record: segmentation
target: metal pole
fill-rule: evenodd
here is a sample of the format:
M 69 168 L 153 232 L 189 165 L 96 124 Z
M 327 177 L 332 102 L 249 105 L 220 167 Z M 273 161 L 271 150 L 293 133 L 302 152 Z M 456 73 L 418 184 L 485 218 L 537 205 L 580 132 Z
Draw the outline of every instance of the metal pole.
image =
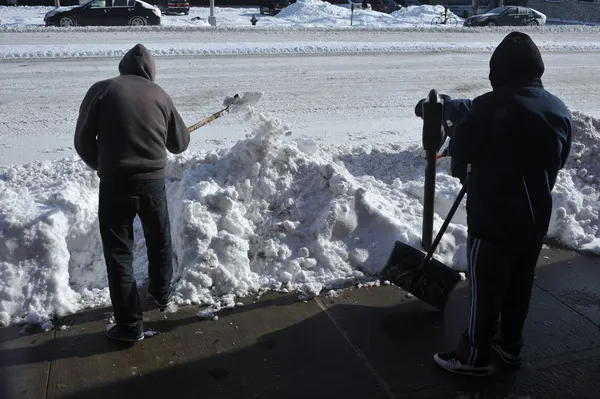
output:
M 60 0 L 54 0 L 55 6 L 57 8 L 61 7 L 60 6 Z
M 216 18 L 214 15 L 214 0 L 210 0 L 210 15 L 208 19 L 208 21 L 211 26 L 217 26 L 217 23 Z
M 436 172 L 437 152 L 440 148 L 444 140 L 445 136 L 442 126 L 443 112 L 444 101 L 438 96 L 436 89 L 430 91 L 428 97 L 423 103 L 423 147 L 426 152 L 426 164 L 424 184 L 423 222 L 422 233 L 422 246 L 428 252 L 432 244 L 433 230 L 434 202 L 435 190 Z
M 431 248 L 433 233 L 433 225 L 434 203 L 435 192 L 436 170 L 437 155 L 436 151 L 426 151 L 426 163 L 424 187 L 423 221 L 422 238 L 422 246 L 427 252 Z
M 353 24 L 353 18 L 354 6 L 354 2 L 352 2 L 351 9 L 351 27 Z

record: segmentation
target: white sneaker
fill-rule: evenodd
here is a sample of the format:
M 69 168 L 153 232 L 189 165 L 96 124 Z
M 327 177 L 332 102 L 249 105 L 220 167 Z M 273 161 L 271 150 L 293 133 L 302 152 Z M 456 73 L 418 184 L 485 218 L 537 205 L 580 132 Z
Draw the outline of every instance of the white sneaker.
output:
M 494 367 L 491 363 L 485 364 L 467 365 L 460 361 L 455 352 L 451 351 L 452 352 L 440 353 L 436 353 L 433 358 L 436 364 L 437 364 L 442 368 L 447 371 L 458 374 L 476 376 L 487 376 L 492 374 L 496 371 Z

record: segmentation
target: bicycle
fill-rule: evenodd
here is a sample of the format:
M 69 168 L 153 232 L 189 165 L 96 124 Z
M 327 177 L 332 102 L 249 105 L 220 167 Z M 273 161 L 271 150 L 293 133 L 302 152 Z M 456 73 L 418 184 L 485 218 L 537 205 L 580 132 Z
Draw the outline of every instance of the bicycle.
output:
M 433 18 L 431 22 L 431 25 L 458 25 L 459 21 L 458 20 L 446 7 L 442 13 L 441 11 L 439 16 Z

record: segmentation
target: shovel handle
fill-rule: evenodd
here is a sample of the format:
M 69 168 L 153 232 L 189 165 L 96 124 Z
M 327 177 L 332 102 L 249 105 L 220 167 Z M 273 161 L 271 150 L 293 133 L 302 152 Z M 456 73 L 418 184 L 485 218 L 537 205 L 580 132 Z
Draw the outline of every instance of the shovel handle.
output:
M 192 132 L 205 125 L 217 119 L 225 113 L 229 111 L 229 110 L 231 106 L 230 104 L 229 106 L 205 118 L 200 121 L 189 127 L 188 128 L 188 132 Z
M 196 123 L 188 128 L 188 132 L 190 133 L 207 124 L 217 119 L 226 113 L 236 104 L 240 101 L 241 97 L 237 93 L 233 98 L 232 102 L 228 106 L 221 110 L 220 110 Z
M 464 183 L 448 214 L 444 221 L 444 222 L 421 265 L 422 268 L 429 263 L 441 239 L 453 217 L 465 194 L 466 193 L 469 176 L 468 176 Z

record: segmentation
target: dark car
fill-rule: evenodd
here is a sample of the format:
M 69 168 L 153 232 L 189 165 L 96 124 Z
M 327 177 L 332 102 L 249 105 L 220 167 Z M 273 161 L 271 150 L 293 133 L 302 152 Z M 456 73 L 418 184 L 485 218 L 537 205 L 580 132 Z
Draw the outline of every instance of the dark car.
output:
M 190 4 L 188 0 L 169 0 L 166 5 L 162 11 L 166 14 L 177 13 L 182 13 L 185 15 L 189 15 L 190 9 Z
M 280 12 L 281 10 L 290 5 L 293 2 L 289 0 L 261 0 L 260 5 L 260 13 L 264 15 L 269 15 L 273 16 Z
M 371 6 L 372 10 L 385 13 L 391 13 L 400 9 L 401 7 L 396 1 L 392 0 L 368 0 L 368 2 Z
M 155 25 L 160 25 L 161 17 L 161 12 L 158 7 L 149 4 L 140 0 L 90 0 L 80 5 L 72 7 L 60 7 L 47 12 L 44 18 L 45 26 L 52 26 L 68 27 L 77 26 L 105 26 L 128 25 L 134 26 Z
M 485 26 L 520 26 L 524 25 L 535 26 L 540 26 L 546 24 L 546 16 L 539 12 L 530 8 L 517 6 L 503 6 L 491 10 L 483 14 L 471 16 L 464 21 L 464 27 Z

